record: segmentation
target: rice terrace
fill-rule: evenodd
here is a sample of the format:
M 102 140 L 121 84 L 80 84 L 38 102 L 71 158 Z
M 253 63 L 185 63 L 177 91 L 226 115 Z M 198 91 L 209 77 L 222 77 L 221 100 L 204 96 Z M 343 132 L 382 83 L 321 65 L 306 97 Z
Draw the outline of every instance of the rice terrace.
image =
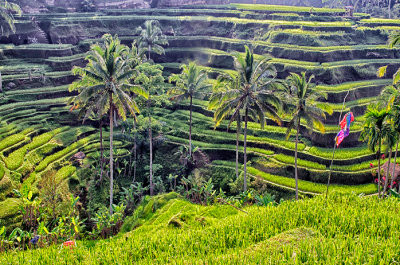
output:
M 400 21 L 400 0 L 62 0 L 0 0 L 0 264 L 386 264 L 400 264 Z

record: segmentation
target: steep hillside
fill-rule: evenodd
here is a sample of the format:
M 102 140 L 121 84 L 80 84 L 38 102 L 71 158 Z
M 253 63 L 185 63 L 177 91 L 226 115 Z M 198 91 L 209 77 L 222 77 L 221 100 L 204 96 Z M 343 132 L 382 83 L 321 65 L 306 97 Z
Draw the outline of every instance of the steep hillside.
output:
M 370 164 L 377 166 L 376 157 L 358 140 L 363 123 L 362 115 L 368 105 L 375 101 L 383 87 L 392 81 L 388 79 L 377 79 L 376 72 L 378 67 L 389 64 L 388 76 L 400 66 L 400 50 L 386 47 L 388 33 L 400 29 L 400 20 L 387 20 L 370 18 L 364 14 L 358 14 L 353 18 L 343 18 L 344 10 L 326 9 L 314 9 L 311 15 L 309 8 L 277 6 L 226 5 L 222 6 L 206 6 L 196 9 L 109 10 L 96 13 L 42 14 L 34 15 L 33 24 L 31 16 L 23 17 L 18 24 L 19 32 L 1 41 L 10 43 L 1 45 L 1 72 L 5 94 L 1 100 L 0 111 L 1 122 L 0 137 L 0 218 L 9 224 L 18 222 L 17 206 L 19 201 L 13 198 L 12 190 L 26 184 L 36 188 L 42 176 L 59 172 L 69 172 L 62 179 L 69 180 L 73 190 L 74 170 L 65 170 L 71 163 L 68 159 L 79 151 L 83 151 L 87 156 L 95 155 L 99 145 L 98 124 L 92 123 L 83 126 L 66 104 L 69 94 L 68 86 L 74 79 L 70 70 L 75 65 L 84 65 L 85 52 L 105 33 L 117 34 L 125 44 L 131 44 L 135 37 L 135 28 L 148 19 L 159 19 L 169 41 L 165 55 L 152 57 L 164 66 L 165 75 L 178 72 L 181 64 L 190 60 L 196 60 L 208 70 L 211 78 L 216 78 L 218 73 L 232 70 L 232 59 L 228 53 L 235 51 L 243 52 L 245 44 L 252 46 L 258 55 L 269 53 L 278 71 L 278 78 L 283 79 L 291 72 L 305 71 L 315 74 L 319 89 L 328 92 L 328 101 L 336 112 L 326 120 L 327 133 L 309 132 L 304 124 L 301 129 L 301 143 L 299 147 L 300 189 L 303 194 L 319 194 L 325 190 L 331 156 L 331 152 L 344 97 L 349 92 L 343 111 L 353 111 L 356 119 L 350 134 L 336 154 L 333 171 L 334 190 L 370 194 L 377 190 L 372 181 Z M 267 182 L 269 186 L 283 191 L 293 190 L 294 140 L 285 141 L 286 130 L 269 121 L 265 130 L 250 122 L 249 144 L 251 156 L 250 175 Z M 234 170 L 235 130 L 226 131 L 227 121 L 216 131 L 205 100 L 195 99 L 194 127 L 193 132 L 194 144 L 209 154 L 213 167 Z M 168 108 L 153 109 L 157 119 L 163 122 L 167 139 L 166 145 L 177 146 L 188 143 L 188 103 L 184 102 Z M 122 142 L 116 142 L 123 156 L 127 151 Z M 50 43 L 28 44 L 37 41 Z M 18 46 L 11 43 L 27 44 Z

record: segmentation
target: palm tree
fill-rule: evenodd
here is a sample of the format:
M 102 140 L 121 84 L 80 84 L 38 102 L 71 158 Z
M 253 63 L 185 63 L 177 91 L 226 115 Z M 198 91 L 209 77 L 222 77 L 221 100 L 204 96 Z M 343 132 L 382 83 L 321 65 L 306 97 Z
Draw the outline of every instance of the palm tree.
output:
M 130 81 L 133 77 L 134 72 L 126 59 L 130 49 L 126 46 L 121 44 L 117 37 L 113 37 L 109 34 L 103 35 L 104 45 L 94 44 L 91 48 L 89 53 L 86 57 L 88 64 L 83 68 L 74 66 L 73 73 L 80 76 L 79 80 L 70 85 L 70 91 L 76 90 L 80 93 L 77 97 L 79 102 L 84 102 L 84 105 L 93 104 L 93 109 L 100 118 L 109 111 L 110 131 L 110 158 L 109 162 L 110 166 L 110 214 L 112 214 L 113 196 L 113 128 L 114 116 L 118 116 L 125 120 L 128 111 L 136 118 L 135 112 L 139 113 L 139 109 L 135 101 L 129 95 L 130 92 L 143 96 L 147 98 L 147 92 L 140 87 L 131 85 Z
M 370 105 L 367 111 L 364 116 L 366 120 L 365 125 L 360 137 L 361 140 L 366 141 L 368 138 L 368 144 L 369 148 L 374 152 L 378 146 L 378 191 L 379 197 L 381 194 L 380 188 L 381 178 L 381 162 L 380 164 L 381 154 L 382 142 L 385 136 L 385 131 L 387 131 L 390 125 L 386 122 L 390 112 L 387 108 L 383 108 L 379 105 Z
M 245 48 L 246 51 L 244 56 L 238 52 L 233 54 L 235 64 L 236 74 L 230 74 L 219 77 L 227 82 L 234 83 L 238 83 L 231 89 L 213 94 L 210 100 L 211 104 L 218 107 L 214 114 L 214 120 L 217 127 L 227 116 L 231 115 L 228 128 L 232 122 L 237 120 L 240 115 L 242 110 L 244 113 L 244 191 L 247 191 L 247 129 L 249 118 L 260 123 L 262 129 L 264 127 L 267 116 L 280 125 L 281 121 L 277 113 L 280 108 L 281 104 L 280 100 L 274 92 L 276 88 L 274 78 L 276 74 L 276 70 L 272 65 L 268 63 L 269 57 L 264 57 L 258 61 L 254 60 L 254 55 L 246 45 Z
M 328 104 L 316 101 L 321 98 L 327 98 L 327 93 L 313 89 L 312 79 L 315 77 L 312 75 L 307 79 L 305 71 L 300 74 L 292 73 L 287 77 L 285 84 L 284 82 L 282 97 L 287 109 L 293 117 L 289 122 L 286 134 L 286 138 L 289 139 L 292 129 L 296 129 L 295 152 L 295 172 L 296 200 L 298 200 L 298 168 L 297 164 L 299 135 L 301 122 L 303 120 L 306 122 L 308 129 L 312 131 L 314 127 L 324 133 L 325 129 L 324 125 L 322 121 L 326 118 L 325 112 L 332 114 L 332 109 Z
M 135 80 L 136 83 L 141 85 L 145 89 L 148 91 L 147 106 L 147 110 L 149 125 L 148 129 L 149 137 L 150 159 L 149 177 L 150 185 L 150 195 L 153 196 L 154 194 L 153 171 L 153 148 L 152 125 L 152 117 L 151 113 L 152 97 L 154 95 L 159 95 L 163 94 L 163 89 L 162 85 L 164 82 L 164 77 L 162 76 L 163 68 L 161 65 L 157 64 L 144 63 L 137 67 L 138 72 L 138 76 Z
M 181 74 L 174 74 L 170 77 L 169 81 L 175 83 L 175 86 L 168 91 L 168 94 L 172 96 L 170 99 L 180 101 L 184 99 L 189 99 L 190 104 L 189 125 L 189 155 L 191 158 L 192 154 L 192 113 L 193 97 L 203 97 L 204 93 L 210 86 L 207 82 L 208 77 L 206 71 L 202 70 L 195 62 L 191 62 L 187 65 L 181 66 L 182 72 Z
M 17 4 L 9 2 L 6 0 L 0 0 L 0 25 L 1 35 L 7 35 L 10 31 L 14 34 L 16 30 L 14 22 L 15 22 L 14 15 L 15 14 L 20 15 L 22 12 L 20 8 Z
M 140 27 L 136 28 L 140 35 L 139 39 L 140 45 L 141 46 L 138 47 L 147 49 L 148 55 L 148 60 L 150 60 L 151 52 L 154 52 L 160 55 L 160 54 L 164 54 L 164 48 L 160 45 L 168 45 L 168 42 L 166 36 L 162 33 L 161 26 L 158 20 L 147 20 L 144 24 L 144 28 Z

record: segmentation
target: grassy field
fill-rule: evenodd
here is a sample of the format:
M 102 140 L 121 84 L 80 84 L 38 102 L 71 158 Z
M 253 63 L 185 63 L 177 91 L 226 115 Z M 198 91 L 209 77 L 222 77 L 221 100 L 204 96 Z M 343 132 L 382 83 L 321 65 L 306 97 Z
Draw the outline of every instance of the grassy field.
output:
M 255 206 L 243 208 L 247 213 L 240 212 L 229 206 L 222 205 L 204 206 L 194 205 L 182 199 L 164 200 L 162 208 L 153 213 L 147 205 L 154 205 L 156 198 L 142 206 L 147 210 L 141 226 L 135 230 L 108 240 L 93 242 L 77 241 L 77 247 L 71 250 L 56 246 L 44 249 L 5 253 L 0 255 L 0 264 L 78 264 L 240 264 L 336 264 L 339 260 L 346 264 L 392 264 L 400 261 L 400 257 L 397 250 L 400 246 L 398 238 L 400 234 L 397 228 L 400 224 L 400 216 L 394 211 L 388 210 L 400 207 L 398 199 L 379 200 L 375 197 L 360 197 L 353 195 L 332 194 L 326 202 L 324 196 L 295 202 L 287 201 L 277 206 L 259 207 Z

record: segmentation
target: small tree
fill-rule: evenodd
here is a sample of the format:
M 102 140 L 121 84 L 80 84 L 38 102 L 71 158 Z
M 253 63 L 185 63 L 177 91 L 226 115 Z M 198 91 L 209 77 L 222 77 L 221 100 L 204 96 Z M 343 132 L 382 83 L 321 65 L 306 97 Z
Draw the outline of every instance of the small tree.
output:
M 192 154 L 192 115 L 193 97 L 203 97 L 204 94 L 210 86 L 207 82 L 207 73 L 198 66 L 197 66 L 195 62 L 190 62 L 189 65 L 184 65 L 181 67 L 182 73 L 178 75 L 175 74 L 170 77 L 169 81 L 175 83 L 175 86 L 168 91 L 168 94 L 171 95 L 171 100 L 175 100 L 180 101 L 184 99 L 189 99 L 189 106 L 190 110 L 189 119 L 189 156 L 193 155 Z
M 149 20 L 144 23 L 144 28 L 138 26 L 137 30 L 140 34 L 139 39 L 139 48 L 143 48 L 147 50 L 148 54 L 148 60 L 151 60 L 151 52 L 154 52 L 160 55 L 165 53 L 164 49 L 161 45 L 169 45 L 166 36 L 162 33 L 161 26 L 158 20 Z
M 381 154 L 382 142 L 384 139 L 386 133 L 390 130 L 391 125 L 387 123 L 389 117 L 390 111 L 387 109 L 379 105 L 370 105 L 367 111 L 364 116 L 366 120 L 365 123 L 364 128 L 361 134 L 360 139 L 364 141 L 368 140 L 368 145 L 371 150 L 375 152 L 378 147 L 377 153 L 378 157 L 378 193 L 381 197 L 381 191 L 380 187 L 381 179 Z
M 152 117 L 151 113 L 152 97 L 154 95 L 158 95 L 163 94 L 163 87 L 164 77 L 162 76 L 163 68 L 162 66 L 157 64 L 153 65 L 149 63 L 145 63 L 137 66 L 138 75 L 135 81 L 138 85 L 139 84 L 148 91 L 147 108 L 147 112 L 149 124 L 148 130 L 149 134 L 150 161 L 149 170 L 150 192 L 151 197 L 154 195 L 153 170 L 153 147 L 152 124 Z
M 295 152 L 295 172 L 296 194 L 296 201 L 298 198 L 298 168 L 297 164 L 299 135 L 301 122 L 303 119 L 306 123 L 308 128 L 311 132 L 313 128 L 317 128 L 320 132 L 325 132 L 325 128 L 322 120 L 326 119 L 325 112 L 332 114 L 333 110 L 327 104 L 316 101 L 320 98 L 327 98 L 327 94 L 323 92 L 312 89 L 313 85 L 311 82 L 315 76 L 312 75 L 307 79 L 305 71 L 300 74 L 291 73 L 284 84 L 285 89 L 283 90 L 282 99 L 292 117 L 288 125 L 286 136 L 287 140 L 290 136 L 292 129 L 296 129 Z

